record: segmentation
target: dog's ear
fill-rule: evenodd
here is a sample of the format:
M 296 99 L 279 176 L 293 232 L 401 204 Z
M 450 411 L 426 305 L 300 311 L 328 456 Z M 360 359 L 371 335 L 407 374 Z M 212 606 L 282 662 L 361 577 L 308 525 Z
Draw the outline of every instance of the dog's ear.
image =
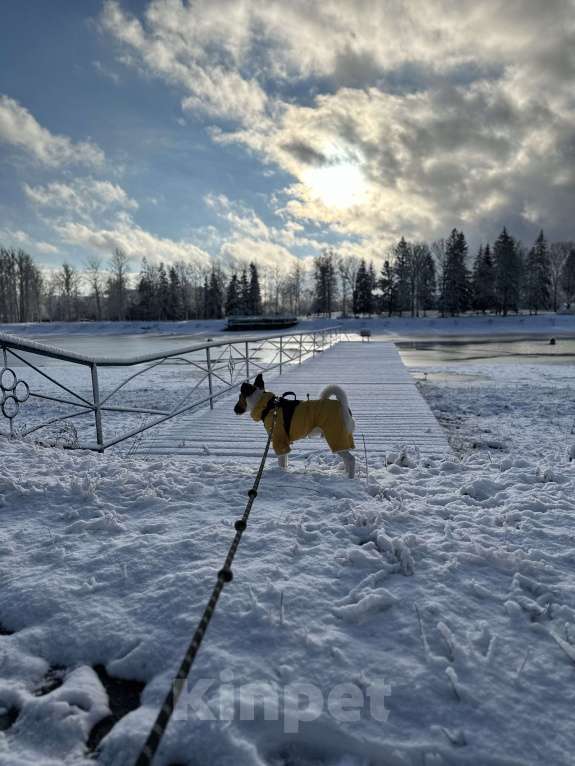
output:
M 256 377 L 254 381 L 254 386 L 258 389 L 263 390 L 261 391 L 265 390 L 264 380 L 262 375 L 261 373 L 256 376 Z
M 240 396 L 246 398 L 249 396 L 254 392 L 254 388 L 250 383 L 246 381 L 246 382 L 242 383 L 240 390 Z

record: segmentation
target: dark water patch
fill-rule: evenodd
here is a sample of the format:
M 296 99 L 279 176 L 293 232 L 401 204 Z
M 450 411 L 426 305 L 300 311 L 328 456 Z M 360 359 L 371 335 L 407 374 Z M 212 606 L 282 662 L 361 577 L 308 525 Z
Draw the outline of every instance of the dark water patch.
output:
M 14 634 L 14 631 L 7 629 L 0 621 L 0 636 L 9 636 Z
M 100 743 L 117 723 L 126 715 L 139 707 L 142 693 L 145 687 L 145 683 L 139 681 L 122 679 L 109 675 L 103 665 L 95 665 L 94 670 L 107 693 L 111 714 L 95 725 L 91 731 L 87 743 L 88 755 L 95 755 Z
M 4 732 L 10 729 L 16 721 L 18 717 L 19 713 L 19 709 L 15 707 L 11 707 L 4 711 L 5 712 L 0 712 L 0 732 Z

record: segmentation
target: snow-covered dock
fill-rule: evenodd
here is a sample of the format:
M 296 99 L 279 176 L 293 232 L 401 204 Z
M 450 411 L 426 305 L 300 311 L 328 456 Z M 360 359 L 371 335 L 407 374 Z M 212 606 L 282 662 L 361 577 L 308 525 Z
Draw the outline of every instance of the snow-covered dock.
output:
M 385 453 L 398 447 L 411 447 L 426 455 L 446 453 L 449 449 L 446 435 L 418 390 L 412 377 L 403 363 L 394 342 L 341 342 L 308 361 L 285 368 L 283 374 L 266 380 L 266 387 L 278 394 L 293 390 L 299 399 L 317 398 L 322 388 L 329 384 L 339 384 L 346 390 L 356 424 L 356 447 L 363 450 L 363 437 L 369 454 Z M 153 430 L 136 450 L 141 455 L 220 456 L 253 459 L 260 457 L 266 439 L 262 426 L 249 418 L 234 416 L 231 396 L 217 403 L 214 410 L 207 410 L 181 417 Z M 326 448 L 325 443 L 317 437 L 296 444 L 292 456 L 297 459 Z

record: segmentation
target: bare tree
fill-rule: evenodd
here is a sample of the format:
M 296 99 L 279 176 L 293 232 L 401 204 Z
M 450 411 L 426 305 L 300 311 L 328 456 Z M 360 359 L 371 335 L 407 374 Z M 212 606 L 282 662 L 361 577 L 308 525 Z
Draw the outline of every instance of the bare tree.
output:
M 431 250 L 437 266 L 438 278 L 439 310 L 443 318 L 445 315 L 445 306 L 444 297 L 446 293 L 446 280 L 447 276 L 446 272 L 447 258 L 446 239 L 439 239 L 432 242 Z
M 290 312 L 299 315 L 301 311 L 302 289 L 303 285 L 304 273 L 301 262 L 299 260 L 293 264 L 286 282 L 286 292 L 289 303 Z
M 99 322 L 103 319 L 102 305 L 102 300 L 104 289 L 104 278 L 101 270 L 102 264 L 102 259 L 98 256 L 92 256 L 85 262 L 85 273 L 94 301 L 96 318 Z
M 50 321 L 54 321 L 57 315 L 58 293 L 58 279 L 57 272 L 52 271 L 48 277 L 44 281 L 44 307 L 47 317 Z
M 561 277 L 566 260 L 574 246 L 572 242 L 555 242 L 551 244 L 548 255 L 549 268 L 551 284 L 551 302 L 553 311 L 556 312 L 558 308 L 558 304 L 561 282 Z
M 40 318 L 43 282 L 41 273 L 34 263 L 30 255 L 21 250 L 7 249 L 0 247 L 0 321 L 21 322 L 33 321 Z
M 281 271 L 277 265 L 269 269 L 269 282 L 272 311 L 276 314 L 280 314 L 282 288 L 284 284 Z
M 575 299 L 575 242 L 569 242 L 570 250 L 563 267 L 561 278 L 561 286 L 569 307 Z
M 194 301 L 193 298 L 193 286 L 196 282 L 195 274 L 196 270 L 195 266 L 180 259 L 174 265 L 174 269 L 178 277 L 180 289 L 180 298 L 184 320 L 190 319 L 193 314 Z
M 57 295 L 56 310 L 56 318 L 66 321 L 77 321 L 79 317 L 79 308 L 80 276 L 76 268 L 65 262 L 55 276 L 55 286 Z
M 341 287 L 342 303 L 342 313 L 345 317 L 347 314 L 349 300 L 352 296 L 358 269 L 360 264 L 360 260 L 353 256 L 349 257 L 341 256 L 338 260 L 338 270 Z
M 128 266 L 128 256 L 122 249 L 116 248 L 111 259 L 110 268 L 111 274 L 107 282 L 107 290 L 109 306 L 110 319 L 121 321 L 126 318 L 127 308 Z

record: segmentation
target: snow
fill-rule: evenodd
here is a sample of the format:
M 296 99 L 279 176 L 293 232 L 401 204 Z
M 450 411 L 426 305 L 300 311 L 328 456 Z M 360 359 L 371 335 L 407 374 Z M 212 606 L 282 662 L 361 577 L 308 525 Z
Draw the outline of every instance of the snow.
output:
M 342 318 L 336 314 L 331 318 L 301 318 L 297 326 L 284 332 L 301 332 L 339 325 L 355 333 L 364 327 L 371 329 L 373 334 L 402 337 L 441 336 L 462 336 L 475 335 L 479 336 L 540 334 L 552 336 L 575 335 L 575 314 L 542 313 L 536 316 L 526 315 L 494 316 L 484 315 L 442 318 L 434 315 L 419 318 L 401 317 Z M 188 320 L 173 322 L 160 321 L 88 322 L 52 322 L 9 324 L 0 324 L 0 332 L 36 338 L 47 336 L 84 336 L 93 335 L 102 336 L 125 335 L 208 335 L 218 339 L 218 333 L 224 330 L 225 320 Z M 245 335 L 259 335 L 266 334 L 259 331 Z
M 174 322 L 160 321 L 109 321 L 55 322 L 0 324 L 0 332 L 22 336 L 30 336 L 34 337 L 47 336 L 93 335 L 102 336 L 148 334 L 170 334 L 174 335 L 208 333 L 222 330 L 225 324 L 225 320 L 191 320 Z
M 575 494 L 573 366 L 459 364 L 425 369 L 442 377 L 441 383 L 423 382 L 420 388 L 449 433 L 455 453 L 446 459 L 422 458 L 407 445 L 396 445 L 384 457 L 369 456 L 369 482 L 363 465 L 356 481 L 345 479 L 335 458 L 324 454 L 285 474 L 269 462 L 234 564 L 234 581 L 227 585 L 155 764 L 215 764 L 225 766 L 403 766 L 572 764 L 575 642 Z M 145 682 L 141 705 L 121 718 L 100 743 L 99 764 L 118 766 L 134 762 L 185 651 L 234 534 L 233 522 L 241 515 L 255 470 L 249 464 L 221 458 L 147 460 L 43 448 L 23 440 L 0 440 L 0 730 L 0 765 L 11 766 L 94 763 L 84 753 L 91 728 L 107 715 L 114 702 L 94 668 L 103 665 L 112 677 Z M 46 693 L 46 679 L 57 670 L 63 684 Z M 255 706 L 255 720 L 243 720 Z

